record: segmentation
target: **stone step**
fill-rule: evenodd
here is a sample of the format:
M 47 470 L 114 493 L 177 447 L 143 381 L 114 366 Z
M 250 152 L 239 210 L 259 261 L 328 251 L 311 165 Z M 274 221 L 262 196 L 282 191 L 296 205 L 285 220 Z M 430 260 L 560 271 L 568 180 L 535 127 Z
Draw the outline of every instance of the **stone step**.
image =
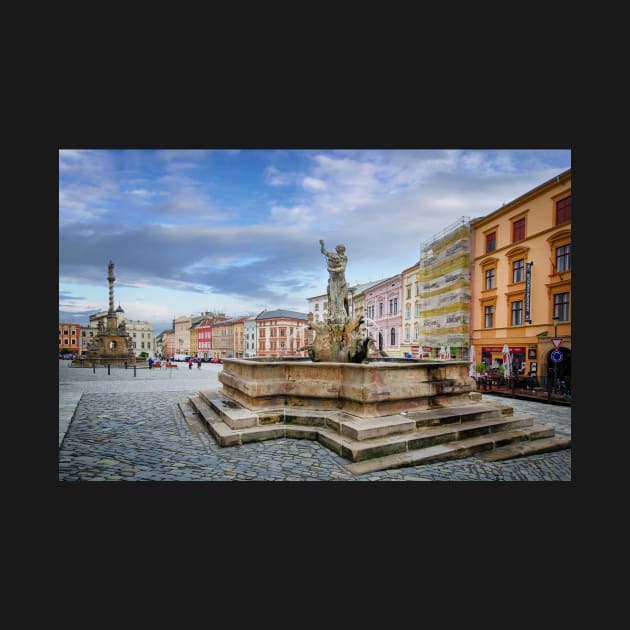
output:
M 258 418 L 256 414 L 237 403 L 230 400 L 226 397 L 216 397 L 216 391 L 208 392 L 200 391 L 199 395 L 204 401 L 209 406 L 214 410 L 229 427 L 235 430 L 244 428 L 253 427 L 258 424 Z
M 499 461 L 541 453 L 552 452 L 571 448 L 571 438 L 564 436 L 551 436 L 529 441 L 510 444 L 499 447 L 493 450 L 477 454 L 477 457 L 485 461 Z
M 534 449 L 537 442 L 544 442 L 557 438 L 535 438 L 536 432 L 532 432 L 530 426 L 524 428 L 498 432 L 440 444 L 428 447 L 355 462 L 346 465 L 346 469 L 355 474 L 359 474 L 403 467 L 423 465 L 474 456 L 485 458 L 499 449 L 505 449 L 507 455 L 509 447 L 514 447 L 514 451 L 525 453 L 531 444 Z
M 490 403 L 478 403 L 474 404 L 407 412 L 406 417 L 415 420 L 417 427 L 456 423 L 461 423 L 470 421 L 488 419 L 513 414 L 513 408 L 505 405 Z
M 341 445 L 341 455 L 352 461 L 360 461 L 391 454 L 420 449 L 469 438 L 476 436 L 530 426 L 534 423 L 532 418 L 523 414 L 516 414 L 512 416 L 473 421 L 460 424 L 450 424 L 433 427 L 422 427 L 410 433 L 380 438 L 374 438 L 363 441 L 350 440 L 342 435 L 338 440 Z

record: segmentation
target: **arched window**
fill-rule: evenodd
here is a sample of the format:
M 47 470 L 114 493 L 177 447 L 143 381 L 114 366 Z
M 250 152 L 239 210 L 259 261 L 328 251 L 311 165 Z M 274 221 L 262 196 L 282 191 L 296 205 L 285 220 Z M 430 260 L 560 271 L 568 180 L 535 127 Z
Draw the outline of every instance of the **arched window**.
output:
M 395 346 L 396 344 L 396 330 L 393 326 L 390 331 L 390 346 Z

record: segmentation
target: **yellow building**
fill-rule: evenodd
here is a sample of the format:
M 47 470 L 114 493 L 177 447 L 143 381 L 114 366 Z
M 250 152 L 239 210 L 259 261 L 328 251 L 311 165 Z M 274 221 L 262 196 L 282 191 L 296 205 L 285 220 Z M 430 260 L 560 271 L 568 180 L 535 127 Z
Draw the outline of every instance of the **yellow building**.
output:
M 405 357 L 409 355 L 413 358 L 417 358 L 420 350 L 420 333 L 421 325 L 419 295 L 419 285 L 417 280 L 419 269 L 419 261 L 402 271 L 402 301 L 403 305 L 402 322 L 402 338 L 400 347 L 402 356 Z
M 487 215 L 471 222 L 473 233 L 472 259 L 473 263 L 472 277 L 471 333 L 476 362 L 496 367 L 503 364 L 503 346 L 507 343 L 512 358 L 513 372 L 524 375 L 536 375 L 541 385 L 545 388 L 549 378 L 570 381 L 571 369 L 571 312 L 572 308 L 571 273 L 571 173 L 569 169 Z
M 436 358 L 444 351 L 446 358 L 468 360 L 470 336 L 471 282 L 471 225 L 467 216 L 462 218 L 446 228 L 427 242 L 421 245 L 417 279 L 418 293 L 414 303 L 419 312 L 420 324 L 420 341 L 425 357 Z

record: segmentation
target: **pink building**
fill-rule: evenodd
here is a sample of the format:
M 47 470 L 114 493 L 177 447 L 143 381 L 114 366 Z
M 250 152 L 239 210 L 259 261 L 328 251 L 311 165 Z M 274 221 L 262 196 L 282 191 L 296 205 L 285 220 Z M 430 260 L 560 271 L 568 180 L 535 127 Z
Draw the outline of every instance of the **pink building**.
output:
M 375 340 L 377 349 L 385 352 L 390 357 L 402 357 L 401 345 L 402 329 L 402 274 L 398 274 L 373 285 L 365 293 L 365 315 L 368 332 Z

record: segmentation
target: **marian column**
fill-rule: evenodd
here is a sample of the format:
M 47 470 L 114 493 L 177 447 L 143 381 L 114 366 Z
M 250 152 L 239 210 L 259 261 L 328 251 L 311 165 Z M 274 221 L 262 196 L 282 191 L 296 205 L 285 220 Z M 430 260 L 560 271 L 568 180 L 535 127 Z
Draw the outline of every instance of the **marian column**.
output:
M 114 264 L 110 259 L 108 267 L 108 274 L 107 279 L 109 283 L 109 308 L 107 317 L 108 327 L 109 329 L 113 329 L 117 328 L 117 319 L 116 314 L 114 308 L 114 290 L 113 285 L 115 280 L 114 273 Z

